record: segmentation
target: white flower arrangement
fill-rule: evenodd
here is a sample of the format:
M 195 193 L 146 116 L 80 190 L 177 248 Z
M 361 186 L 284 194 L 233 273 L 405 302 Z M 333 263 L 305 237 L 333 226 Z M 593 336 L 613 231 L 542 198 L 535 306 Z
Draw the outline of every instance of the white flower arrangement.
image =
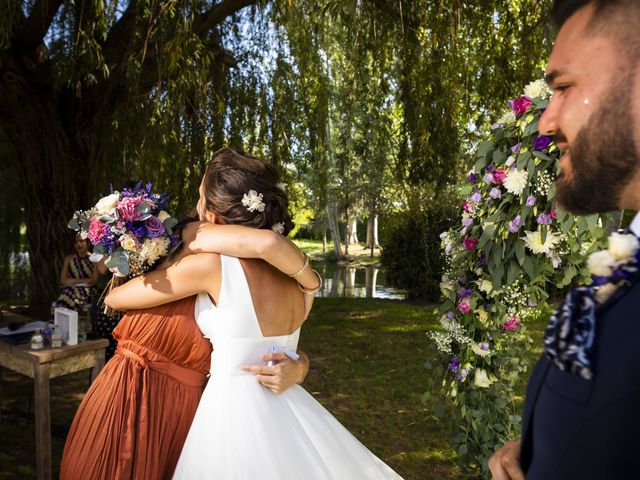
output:
M 624 272 L 632 272 L 637 270 L 637 264 L 636 255 L 640 247 L 640 243 L 635 235 L 631 234 L 612 233 L 609 237 L 608 249 L 595 252 L 588 257 L 587 266 L 591 274 L 598 277 L 609 277 L 613 275 L 616 270 L 620 269 L 624 277 Z M 605 283 L 599 285 L 596 290 L 595 295 L 596 302 L 603 303 L 622 285 L 614 280 L 610 280 Z
M 251 212 L 257 211 L 262 212 L 265 210 L 265 205 L 263 201 L 263 193 L 258 194 L 255 190 L 249 190 L 249 192 L 243 195 L 242 204 Z
M 530 83 L 524 88 L 524 95 L 532 99 L 539 97 L 545 99 L 549 98 L 552 93 L 547 84 L 544 80 L 540 79 Z

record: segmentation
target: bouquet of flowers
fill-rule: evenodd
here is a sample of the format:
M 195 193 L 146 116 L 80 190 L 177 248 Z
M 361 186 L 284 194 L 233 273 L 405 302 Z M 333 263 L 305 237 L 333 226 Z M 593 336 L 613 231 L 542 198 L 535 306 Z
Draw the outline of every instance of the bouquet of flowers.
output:
M 88 238 L 93 246 L 92 261 L 98 262 L 105 258 L 105 265 L 117 274 L 124 276 L 137 276 L 148 270 L 160 259 L 177 247 L 179 239 L 172 230 L 179 222 L 165 211 L 169 196 L 163 193 L 157 194 L 151 192 L 152 184 L 148 183 L 144 187 L 140 181 L 134 188 L 125 188 L 120 191 L 115 191 L 99 200 L 95 206 L 88 210 L 76 211 L 68 226 L 79 233 L 83 239 Z

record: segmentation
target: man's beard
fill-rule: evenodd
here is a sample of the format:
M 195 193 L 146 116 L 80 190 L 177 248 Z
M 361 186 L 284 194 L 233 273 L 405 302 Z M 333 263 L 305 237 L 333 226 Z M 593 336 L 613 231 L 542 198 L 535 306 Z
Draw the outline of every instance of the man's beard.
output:
M 629 78 L 626 83 L 620 83 L 612 88 L 612 93 L 606 96 L 600 108 L 579 132 L 571 147 L 571 174 L 569 178 L 564 172 L 556 182 L 557 192 L 557 199 L 561 206 L 572 213 L 583 215 L 612 211 L 620 208 L 620 198 L 624 189 L 632 179 L 640 163 L 634 137 L 635 122 L 631 108 L 632 102 L 633 78 Z

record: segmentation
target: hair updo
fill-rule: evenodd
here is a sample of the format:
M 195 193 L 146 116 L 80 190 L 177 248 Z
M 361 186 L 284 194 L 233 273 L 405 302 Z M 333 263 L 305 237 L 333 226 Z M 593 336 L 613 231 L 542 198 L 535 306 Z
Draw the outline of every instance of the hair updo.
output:
M 289 210 L 289 203 L 286 194 L 278 184 L 280 180 L 277 170 L 272 166 L 259 159 L 232 148 L 224 148 L 215 152 L 206 169 L 203 180 L 203 190 L 206 210 L 212 211 L 221 218 L 225 224 L 234 224 L 263 229 L 271 229 L 277 223 L 283 223 L 283 235 L 287 235 L 294 227 Z M 262 201 L 265 206 L 264 211 L 250 211 L 242 202 L 244 195 L 248 194 L 251 189 L 262 195 Z

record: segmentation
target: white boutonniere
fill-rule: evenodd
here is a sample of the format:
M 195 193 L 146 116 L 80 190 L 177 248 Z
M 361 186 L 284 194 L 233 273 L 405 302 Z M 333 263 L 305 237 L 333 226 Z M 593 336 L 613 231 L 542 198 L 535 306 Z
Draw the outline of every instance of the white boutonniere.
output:
M 587 266 L 593 277 L 596 288 L 595 298 L 597 302 L 604 303 L 620 286 L 624 285 L 630 274 L 638 271 L 638 262 L 637 255 L 640 248 L 640 242 L 634 234 L 612 233 L 609 237 L 607 250 L 598 251 L 593 253 L 588 257 Z
M 251 212 L 256 211 L 263 212 L 265 208 L 265 205 L 263 201 L 263 197 L 262 193 L 258 194 L 255 190 L 251 190 L 243 196 L 242 203 Z

